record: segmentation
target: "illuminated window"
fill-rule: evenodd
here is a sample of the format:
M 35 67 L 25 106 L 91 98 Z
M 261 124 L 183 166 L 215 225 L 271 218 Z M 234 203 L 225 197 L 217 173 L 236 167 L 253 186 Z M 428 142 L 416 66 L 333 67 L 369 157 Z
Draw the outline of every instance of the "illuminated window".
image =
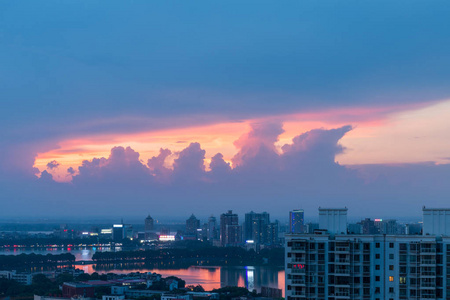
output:
M 394 277 L 393 276 L 389 276 L 389 281 L 392 282 L 394 281 Z
M 399 278 L 400 284 L 406 284 L 406 277 L 401 277 Z

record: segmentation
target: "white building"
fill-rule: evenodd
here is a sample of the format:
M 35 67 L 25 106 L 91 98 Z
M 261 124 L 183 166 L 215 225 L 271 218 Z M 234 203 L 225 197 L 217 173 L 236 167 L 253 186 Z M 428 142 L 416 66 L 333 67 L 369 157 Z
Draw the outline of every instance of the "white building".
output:
M 447 264 L 450 265 L 450 236 L 432 235 L 413 236 L 403 235 L 390 235 L 334 234 L 330 232 L 319 234 L 294 234 L 286 235 L 286 281 L 285 300 L 327 299 L 331 300 L 344 299 L 390 300 L 405 299 L 450 299 L 450 278 L 450 267 L 447 271 Z M 427 221 L 424 216 L 424 226 Z
M 443 235 L 450 236 L 450 209 L 425 208 L 425 205 L 423 208 L 423 235 Z
M 28 273 L 18 273 L 14 270 L 10 271 L 0 271 L 0 278 L 4 278 L 17 281 L 18 283 L 26 285 L 31 285 L 32 283 L 32 279 L 33 275 Z
M 347 232 L 347 208 L 319 208 L 319 229 L 326 229 L 329 233 L 346 234 Z

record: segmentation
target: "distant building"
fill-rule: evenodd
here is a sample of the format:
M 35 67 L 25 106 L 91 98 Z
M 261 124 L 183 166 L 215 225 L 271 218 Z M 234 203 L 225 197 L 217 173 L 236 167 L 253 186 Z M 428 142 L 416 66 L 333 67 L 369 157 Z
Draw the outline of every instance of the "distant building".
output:
M 340 234 L 342 233 L 347 234 L 347 208 L 319 208 L 319 229 L 326 229 L 330 233 L 336 233 Z
M 443 235 L 450 236 L 450 209 L 446 209 L 426 208 L 424 205 L 423 210 L 423 235 Z
M 154 222 L 153 218 L 149 215 L 145 218 L 144 222 L 145 230 L 145 232 L 152 232 L 154 229 Z
M 64 282 L 62 286 L 62 293 L 64 298 L 76 298 L 78 297 L 91 298 L 95 296 L 95 290 L 94 286 L 82 283 L 70 282 Z
M 362 234 L 379 234 L 379 228 L 375 225 L 375 221 L 370 219 L 371 218 L 365 218 L 365 219 L 360 221 L 359 224 L 361 225 L 362 229 Z
M 267 287 L 263 286 L 262 288 L 261 286 L 261 296 L 269 298 L 274 299 L 282 298 L 282 290 L 277 288 Z
M 208 241 L 209 239 L 210 241 L 219 239 L 219 230 L 217 225 L 217 221 L 215 217 L 211 215 L 208 220 L 207 237 Z
M 0 271 L 0 278 L 5 278 L 10 280 L 14 280 L 21 284 L 26 285 L 31 285 L 32 283 L 32 274 L 26 273 L 18 273 L 14 270 L 12 271 Z
M 269 245 L 273 246 L 275 245 L 279 245 L 279 223 L 280 222 L 276 221 L 267 225 L 267 235 L 266 244 Z
M 270 223 L 270 215 L 266 212 L 260 213 L 256 213 L 252 211 L 252 212 L 245 214 L 244 233 L 244 240 L 253 240 L 256 245 L 262 245 L 267 243 L 268 230 L 268 226 Z
M 189 235 L 197 236 L 197 229 L 201 228 L 200 227 L 200 221 L 192 214 L 189 219 L 186 220 L 186 234 Z
M 304 210 L 300 209 L 298 209 L 289 212 L 289 233 L 303 233 L 304 231 Z
M 238 246 L 241 242 L 241 227 L 239 224 L 238 215 L 232 213 L 232 210 L 229 210 L 228 212 L 221 215 L 220 218 L 220 236 L 221 246 Z
M 120 224 L 113 224 L 112 233 L 112 237 L 113 241 L 122 241 L 125 237 L 125 231 L 124 224 L 122 223 Z

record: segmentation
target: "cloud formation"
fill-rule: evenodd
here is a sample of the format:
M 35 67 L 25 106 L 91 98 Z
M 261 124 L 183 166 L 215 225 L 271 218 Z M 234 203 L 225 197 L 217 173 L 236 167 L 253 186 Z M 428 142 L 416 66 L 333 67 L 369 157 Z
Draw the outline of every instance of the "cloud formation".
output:
M 142 206 L 158 215 L 182 216 L 187 208 L 201 215 L 218 214 L 231 208 L 240 213 L 258 209 L 270 211 L 273 215 L 283 217 L 290 209 L 302 207 L 315 217 L 317 206 L 348 206 L 354 215 L 367 215 L 368 207 L 372 216 L 405 216 L 405 205 L 416 208 L 419 215 L 421 205 L 434 206 L 446 206 L 445 201 L 450 195 L 450 189 L 445 179 L 450 177 L 450 165 L 418 164 L 392 166 L 384 165 L 364 165 L 347 167 L 335 162 L 335 156 L 345 150 L 339 143 L 340 139 L 353 128 L 348 126 L 332 129 L 315 129 L 298 135 L 290 142 L 277 149 L 275 144 L 283 130 L 280 123 L 253 124 L 250 131 L 239 138 L 235 144 L 238 148 L 234 161 L 236 165 L 233 169 L 220 152 L 208 158 L 199 143 L 192 143 L 180 152 L 174 153 L 168 149 L 161 149 L 158 155 L 151 158 L 146 164 L 140 160 L 140 154 L 129 147 L 114 147 L 108 156 L 84 161 L 77 171 L 67 170 L 74 176 L 71 183 L 56 183 L 46 170 L 38 180 L 31 183 L 28 190 L 13 190 L 14 183 L 5 187 L 6 193 L 19 197 L 24 204 L 33 199 L 33 195 L 46 195 L 40 201 L 51 204 L 54 213 L 63 214 L 66 209 L 81 212 L 83 207 L 90 207 L 88 215 L 139 215 Z M 13 204 L 5 206 L 5 213 L 11 213 Z M 209 169 L 205 165 L 206 159 L 210 159 Z M 47 213 L 37 208 L 33 212 Z
M 58 168 L 60 164 L 55 160 L 52 161 L 47 164 L 47 169 L 52 170 Z

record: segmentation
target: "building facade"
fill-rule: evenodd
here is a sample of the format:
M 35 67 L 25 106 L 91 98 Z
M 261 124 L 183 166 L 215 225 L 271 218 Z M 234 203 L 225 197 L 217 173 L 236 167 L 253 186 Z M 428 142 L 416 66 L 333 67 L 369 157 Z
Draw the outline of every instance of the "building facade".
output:
M 426 235 L 390 235 L 338 234 L 325 231 L 319 231 L 314 234 L 290 234 L 286 236 L 286 285 L 285 294 L 287 300 L 326 299 L 332 300 L 343 299 L 391 300 L 404 299 L 450 299 L 450 237 L 436 234 L 431 231 Z M 442 229 L 438 228 L 437 233 Z
M 221 215 L 220 218 L 220 242 L 222 247 L 231 246 L 239 246 L 241 243 L 241 227 L 239 224 L 238 215 L 233 213 L 231 209 L 228 212 Z
M 256 213 L 252 211 L 252 212 L 245 214 L 244 233 L 244 238 L 246 241 L 251 240 L 257 245 L 266 244 L 268 239 L 268 227 L 270 223 L 270 217 L 269 213 L 265 212 L 261 213 Z
M 304 231 L 304 210 L 300 209 L 298 209 L 289 212 L 289 233 L 296 233 L 294 234 L 303 233 Z

